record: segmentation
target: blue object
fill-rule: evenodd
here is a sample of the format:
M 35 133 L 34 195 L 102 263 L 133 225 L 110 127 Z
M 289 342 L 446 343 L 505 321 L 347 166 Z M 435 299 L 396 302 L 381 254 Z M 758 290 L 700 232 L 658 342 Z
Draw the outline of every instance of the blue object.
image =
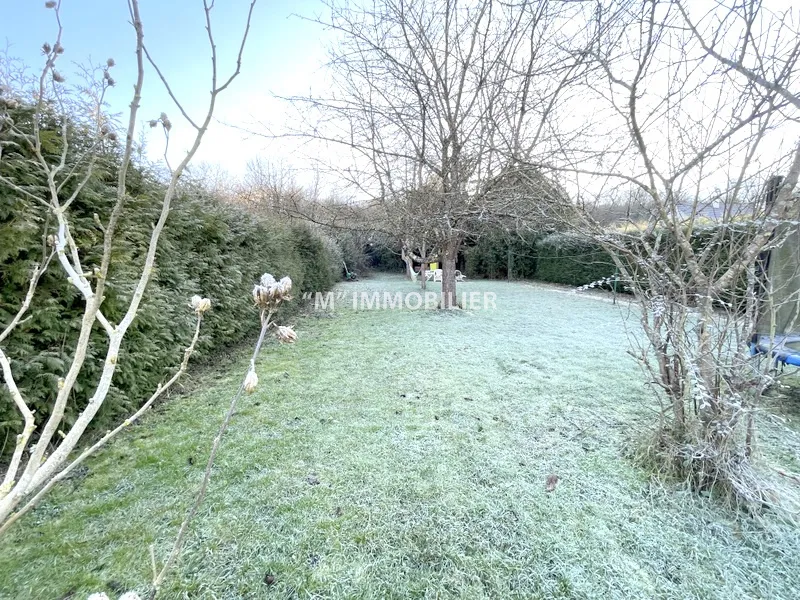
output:
M 794 366 L 800 367 L 800 335 L 795 334 L 793 335 L 777 335 L 773 337 L 766 335 L 755 335 L 751 341 L 750 347 L 752 355 L 759 354 L 771 354 L 775 361 Z

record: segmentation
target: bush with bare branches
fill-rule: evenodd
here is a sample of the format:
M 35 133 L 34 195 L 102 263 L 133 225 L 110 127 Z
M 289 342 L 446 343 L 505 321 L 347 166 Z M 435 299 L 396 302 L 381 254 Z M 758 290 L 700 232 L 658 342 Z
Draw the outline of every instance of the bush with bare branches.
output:
M 198 337 L 202 315 L 209 307 L 207 300 L 198 297 L 191 302 L 197 317 L 195 335 L 176 374 L 150 397 L 140 410 L 73 461 L 72 454 L 79 446 L 91 422 L 107 398 L 120 360 L 121 344 L 136 318 L 155 268 L 156 253 L 181 176 L 196 153 L 211 122 L 219 97 L 239 74 L 255 0 L 250 5 L 236 63 L 229 76 L 220 78 L 212 25 L 213 3 L 202 3 L 211 55 L 211 91 L 206 109 L 199 119 L 192 119 L 181 104 L 146 47 L 138 0 L 128 1 L 134 35 L 137 72 L 127 125 L 120 136 L 102 111 L 106 90 L 115 84 L 112 59 L 100 70 L 101 78 L 82 126 L 91 132 L 91 143 L 80 149 L 71 165 L 66 162 L 76 138 L 68 117 L 71 98 L 64 76 L 58 69 L 64 50 L 59 2 L 47 2 L 46 7 L 53 10 L 57 26 L 55 40 L 43 46 L 45 61 L 32 94 L 35 102 L 30 133 L 8 118 L 9 99 L 6 95 L 0 110 L 1 125 L 16 144 L 24 147 L 33 155 L 32 166 L 45 181 L 45 186 L 32 186 L 23 178 L 0 175 L 0 185 L 36 203 L 52 224 L 52 232 L 46 235 L 42 261 L 33 269 L 24 301 L 0 333 L 0 345 L 25 318 L 43 272 L 54 263 L 60 268 L 65 284 L 77 290 L 84 307 L 80 330 L 66 375 L 59 382 L 58 393 L 45 424 L 35 431 L 34 415 L 16 383 L 11 362 L 0 346 L 0 361 L 4 382 L 25 422 L 0 489 L 0 531 L 4 531 L 17 517 L 15 511 L 23 503 L 33 503 L 66 471 L 135 419 L 182 375 Z M 187 123 L 196 131 L 186 156 L 174 166 L 164 157 L 168 176 L 157 220 L 154 224 L 134 283 L 130 301 L 121 318 L 115 322 L 106 315 L 103 306 L 115 237 L 122 235 L 119 225 L 128 199 L 129 173 L 145 77 L 145 64 L 149 62 Z M 119 140 L 122 144 L 117 180 L 112 189 L 113 205 L 108 221 L 98 223 L 103 241 L 99 266 L 89 271 L 83 264 L 82 249 L 75 243 L 70 207 L 98 167 L 101 147 Z M 78 376 L 86 366 L 87 349 L 95 326 L 105 332 L 107 344 L 103 366 L 83 410 L 71 424 L 64 423 L 65 408 L 74 391 Z M 167 148 L 174 124 L 165 112 L 150 121 L 150 125 L 163 131 Z M 41 125 L 46 115 L 60 123 L 55 136 L 46 137 Z

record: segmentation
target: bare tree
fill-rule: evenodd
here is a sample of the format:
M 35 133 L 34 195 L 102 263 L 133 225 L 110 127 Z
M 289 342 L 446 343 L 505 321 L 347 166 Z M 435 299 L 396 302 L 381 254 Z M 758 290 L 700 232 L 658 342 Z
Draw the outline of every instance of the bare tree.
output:
M 583 34 L 571 19 L 585 22 L 590 9 L 582 4 L 526 0 L 512 4 L 491 0 L 465 3 L 449 0 L 439 4 L 414 0 L 385 0 L 372 4 L 328 3 L 329 18 L 318 22 L 338 33 L 338 44 L 331 50 L 330 71 L 333 92 L 329 97 L 292 98 L 306 127 L 293 134 L 349 148 L 353 161 L 339 171 L 367 204 L 386 205 L 380 212 L 391 216 L 415 193 L 427 186 L 423 229 L 436 232 L 434 243 L 443 266 L 442 307 L 453 307 L 456 301 L 455 272 L 457 256 L 468 233 L 504 210 L 507 200 L 486 182 L 501 181 L 500 175 L 518 169 L 518 159 L 541 155 L 555 147 L 552 128 L 563 97 L 580 74 L 585 53 L 571 51 L 572 42 Z M 527 206 L 529 216 L 538 212 Z M 420 241 L 408 243 L 420 248 Z
M 595 15 L 600 33 L 591 54 L 593 69 L 587 70 L 585 102 L 591 105 L 596 135 L 578 146 L 562 145 L 560 173 L 572 172 L 584 231 L 594 236 L 610 251 L 639 305 L 644 340 L 634 339 L 634 353 L 668 403 L 662 412 L 661 437 L 653 449 L 673 467 L 688 474 L 699 487 L 720 485 L 741 499 L 763 502 L 771 499 L 749 465 L 755 431 L 754 416 L 760 396 L 772 379 L 751 358 L 747 346 L 757 330 L 761 301 L 758 271 L 762 253 L 783 242 L 775 233 L 779 224 L 797 216 L 796 186 L 800 172 L 800 148 L 796 141 L 800 90 L 793 89 L 800 43 L 788 17 L 768 12 L 759 2 L 717 3 L 700 16 L 688 3 L 650 1 L 627 3 L 620 13 L 616 3 L 599 7 Z M 617 189 L 638 187 L 651 211 L 650 221 L 609 232 L 592 218 L 585 201 Z M 785 173 L 770 202 L 764 202 L 763 186 L 774 173 Z M 782 146 L 785 136 L 795 136 L 788 150 Z
M 98 225 L 104 234 L 101 264 L 91 273 L 81 263 L 82 250 L 73 239 L 70 205 L 88 184 L 97 165 L 102 145 L 115 142 L 117 134 L 103 112 L 104 92 L 114 83 L 111 58 L 102 71 L 102 81 L 90 117 L 92 144 L 81 149 L 72 165 L 66 160 L 75 143 L 63 77 L 56 67 L 63 53 L 60 2 L 47 2 L 45 7 L 53 9 L 58 27 L 55 41 L 44 45 L 45 62 L 34 91 L 35 108 L 30 131 L 7 118 L 8 97 L 0 107 L 0 118 L 16 144 L 24 146 L 35 157 L 32 166 L 46 182 L 44 189 L 1 176 L 0 184 L 36 203 L 54 224 L 42 261 L 34 267 L 25 299 L 16 314 L 0 333 L 0 345 L 23 320 L 30 306 L 42 274 L 54 261 L 60 266 L 65 282 L 78 290 L 83 300 L 84 310 L 71 364 L 59 384 L 58 393 L 49 416 L 40 429 L 36 429 L 33 413 L 16 384 L 11 363 L 0 346 L 0 363 L 5 383 L 25 422 L 0 491 L 0 532 L 16 519 L 14 510 L 41 489 L 47 490 L 60 475 L 77 463 L 69 458 L 81 442 L 88 427 L 107 397 L 117 368 L 121 343 L 137 314 L 153 272 L 158 244 L 181 176 L 197 151 L 212 119 L 219 97 L 240 73 L 242 56 L 255 3 L 251 2 L 235 66 L 227 77 L 220 77 L 212 23 L 213 2 L 202 1 L 211 56 L 211 91 L 206 111 L 197 119 L 193 119 L 178 100 L 144 43 L 144 27 L 140 17 L 138 0 L 129 0 L 130 17 L 134 32 L 137 74 L 122 145 L 114 205 L 108 221 Z M 163 155 L 169 175 L 161 202 L 160 216 L 153 228 L 130 302 L 121 320 L 114 324 L 104 314 L 102 304 L 115 239 L 124 233 L 117 230 L 128 196 L 128 173 L 140 118 L 138 112 L 144 86 L 145 66 L 148 62 L 158 75 L 176 106 L 196 135 L 184 158 L 175 166 Z M 105 333 L 108 345 L 101 373 L 83 410 L 71 426 L 64 424 L 65 409 L 85 362 L 92 330 L 97 326 Z M 54 159 L 43 150 L 43 126 L 45 111 L 53 111 L 58 118 L 58 154 Z M 150 121 L 150 126 L 162 128 L 168 148 L 173 122 L 164 113 Z M 198 297 L 193 305 L 199 316 L 208 308 L 207 301 Z M 148 406 L 177 378 L 172 378 L 167 386 L 162 386 L 144 406 Z M 182 374 L 194 345 L 192 341 L 177 376 Z M 144 411 L 139 411 L 122 425 L 127 426 Z M 78 462 L 87 457 L 85 453 L 76 458 Z
M 291 217 L 298 213 L 304 213 L 306 201 L 311 198 L 318 198 L 318 189 L 316 185 L 309 189 L 305 189 L 298 184 L 293 170 L 287 163 L 281 162 L 273 163 L 258 157 L 248 162 L 246 173 L 234 195 L 234 201 L 246 207 L 249 211 L 262 214 L 281 215 Z M 319 178 L 314 178 L 317 183 Z
M 378 203 L 378 209 L 383 213 L 383 221 L 401 246 L 401 258 L 405 262 L 409 278 L 416 282 L 415 264 L 419 265 L 420 285 L 423 290 L 427 288 L 427 279 L 425 274 L 431 262 L 438 261 L 440 250 L 447 242 L 447 231 L 440 226 L 437 218 L 442 190 L 436 183 L 427 182 L 416 189 L 403 190 L 390 202 Z

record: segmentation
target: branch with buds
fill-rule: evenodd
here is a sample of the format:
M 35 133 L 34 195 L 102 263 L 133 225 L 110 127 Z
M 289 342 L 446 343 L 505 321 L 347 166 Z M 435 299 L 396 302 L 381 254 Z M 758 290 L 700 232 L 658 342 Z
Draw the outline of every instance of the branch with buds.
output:
M 153 600 L 157 595 L 170 568 L 180 554 L 186 533 L 191 522 L 196 514 L 206 495 L 218 449 L 243 392 L 250 395 L 258 388 L 258 377 L 256 373 L 255 364 L 268 330 L 273 327 L 276 339 L 282 343 L 294 343 L 297 339 L 297 333 L 289 326 L 276 326 L 272 319 L 281 304 L 291 300 L 292 280 L 287 276 L 278 281 L 270 274 L 265 272 L 253 289 L 252 294 L 256 306 L 260 311 L 261 331 L 250 360 L 248 370 L 239 388 L 232 398 L 222 423 L 214 439 L 205 470 L 201 485 L 193 502 L 182 523 L 171 551 L 161 570 L 157 571 L 154 557 L 154 578 L 149 598 Z M 199 314 L 208 300 L 195 296 L 192 300 L 192 305 Z M 155 551 L 151 545 L 151 557 Z
M 79 291 L 84 311 L 66 372 L 59 379 L 57 394 L 40 426 L 35 421 L 31 401 L 16 382 L 9 353 L 0 347 L 0 372 L 25 425 L 0 488 L 0 533 L 38 501 L 39 497 L 100 446 L 94 445 L 71 463 L 70 458 L 108 397 L 118 366 L 121 346 L 141 307 L 156 267 L 157 251 L 182 174 L 195 156 L 212 121 L 220 96 L 241 73 L 241 63 L 256 0 L 251 0 L 234 68 L 225 79 L 221 77 L 212 26 L 213 2 L 203 2 L 206 32 L 211 53 L 211 89 L 204 112 L 193 120 L 184 111 L 156 66 L 158 75 L 184 117 L 196 131 L 184 158 L 173 168 L 164 154 L 168 175 L 158 207 L 158 218 L 144 246 L 144 255 L 133 278 L 133 291 L 116 324 L 105 313 L 103 303 L 112 265 L 112 252 L 118 239 L 125 235 L 118 229 L 130 197 L 129 173 L 145 77 L 145 59 L 156 65 L 144 44 L 144 27 L 139 10 L 139 0 L 127 2 L 135 42 L 136 76 L 125 135 L 116 134 L 103 111 L 106 90 L 117 83 L 111 74 L 115 64 L 113 58 L 105 61 L 96 96 L 92 98 L 90 147 L 82 149 L 75 139 L 64 76 L 56 68 L 65 52 L 62 42 L 61 2 L 47 0 L 45 7 L 52 10 L 57 26 L 56 38 L 42 46 L 45 61 L 32 94 L 34 110 L 29 129 L 15 123 L 7 112 L 19 103 L 2 91 L 0 102 L 0 121 L 30 157 L 26 164 L 41 182 L 36 185 L 23 185 L 7 175 L 0 175 L 0 186 L 45 209 L 54 226 L 45 225 L 43 257 L 29 278 L 28 293 L 10 323 L 0 329 L 0 345 L 26 318 L 42 274 L 51 262 L 58 265 L 64 282 Z M 101 222 L 99 216 L 94 221 L 103 236 L 99 267 L 88 269 L 82 263 L 87 252 L 74 237 L 75 221 L 70 208 L 79 195 L 89 189 L 105 143 L 120 142 L 115 196 L 107 222 Z M 65 427 L 66 417 L 80 376 L 84 374 L 90 343 L 97 333 L 105 334 L 107 344 L 102 367 L 78 416 Z M 141 414 L 183 373 L 196 340 L 195 336 L 174 379 L 157 390 L 139 411 L 98 443 L 102 444 Z M 210 300 L 197 296 L 189 304 L 196 314 L 198 329 L 203 314 L 210 309 Z M 173 124 L 164 112 L 151 123 L 164 129 L 167 147 Z M 48 152 L 46 139 L 52 132 L 58 137 L 57 152 Z M 47 125 L 50 111 L 57 117 L 55 125 Z M 76 163 L 70 167 L 71 156 L 76 155 Z

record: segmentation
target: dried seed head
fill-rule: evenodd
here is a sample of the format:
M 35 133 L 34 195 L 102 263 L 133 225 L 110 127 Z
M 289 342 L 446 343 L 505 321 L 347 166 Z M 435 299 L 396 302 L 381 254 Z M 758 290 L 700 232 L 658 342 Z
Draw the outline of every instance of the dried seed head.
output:
M 116 82 L 115 81 L 112 77 L 108 77 L 107 80 L 108 86 L 114 86 Z
M 42 47 L 42 52 L 47 55 L 48 53 L 49 55 L 52 50 L 52 48 L 49 43 L 45 42 Z
M 291 327 L 287 326 L 279 326 L 276 331 L 276 337 L 280 342 L 287 343 L 294 343 L 297 339 L 297 334 Z
M 53 234 L 49 234 L 46 239 L 47 241 L 47 245 L 50 247 L 54 247 L 56 244 L 56 236 Z
M 54 50 L 56 54 L 63 54 L 64 52 L 64 48 L 58 43 L 56 43 L 54 47 Z
M 167 117 L 166 113 L 162 112 L 160 115 L 160 119 L 163 121 L 168 120 L 168 115 Z
M 45 6 L 47 9 L 51 9 L 55 8 L 57 3 L 56 2 L 55 0 L 47 0 L 49 1 L 45 2 Z
M 264 273 L 260 279 L 259 283 L 254 286 L 253 293 L 254 302 L 263 309 L 275 309 L 280 302 L 291 300 L 290 292 L 292 288 L 292 282 L 290 277 L 285 277 L 278 281 L 269 273 Z
M 263 308 L 267 308 L 267 307 L 271 301 L 271 295 L 269 289 L 259 285 L 254 286 L 252 294 L 254 302 L 257 306 Z
M 255 285 L 253 289 L 253 297 L 255 304 L 261 308 L 268 308 L 271 304 L 274 297 L 274 288 L 276 284 L 274 277 L 270 274 L 266 273 L 261 276 L 258 284 Z
M 164 127 L 167 131 L 170 131 L 172 126 L 171 121 L 170 123 L 169 119 L 162 119 L 162 123 Z
M 254 369 L 251 367 L 246 376 L 244 383 L 244 389 L 249 395 L 257 388 L 258 382 L 258 378 L 256 374 Z
M 112 131 L 108 133 L 107 138 L 111 141 L 117 141 L 118 137 L 116 133 Z
M 281 279 L 279 283 L 283 294 L 288 301 L 292 287 L 292 281 L 290 277 L 286 276 Z
M 53 70 L 52 75 L 54 81 L 58 83 L 62 83 L 66 80 L 65 79 L 58 71 Z
M 107 67 L 110 68 L 114 67 L 116 63 L 115 62 L 113 58 L 108 58 L 106 62 Z
M 149 122 L 149 126 L 152 128 L 156 127 L 158 125 L 158 121 L 156 120 L 150 120 Z
M 210 299 L 202 297 L 198 295 L 194 295 L 191 299 L 190 303 L 190 307 L 199 315 L 203 314 L 211 308 L 211 303 Z

